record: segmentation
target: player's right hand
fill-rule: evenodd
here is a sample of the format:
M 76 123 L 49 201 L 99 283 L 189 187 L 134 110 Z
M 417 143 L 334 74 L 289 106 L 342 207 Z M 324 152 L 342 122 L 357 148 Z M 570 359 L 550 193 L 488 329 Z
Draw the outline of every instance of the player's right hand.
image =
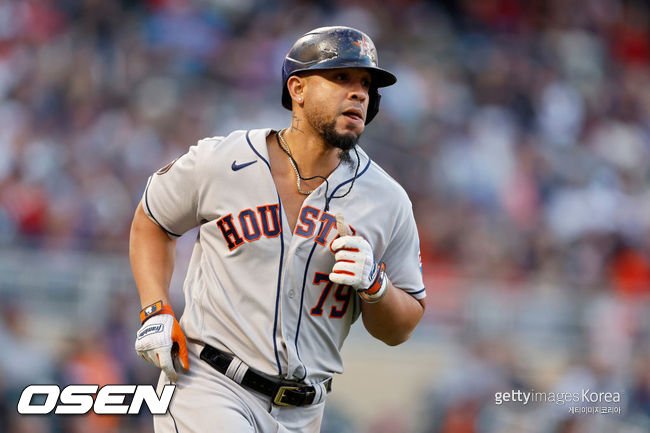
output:
M 141 313 L 142 326 L 137 332 L 135 344 L 135 350 L 145 360 L 155 366 L 161 368 L 172 382 L 177 382 L 177 374 L 174 368 L 173 358 L 177 356 L 183 368 L 189 371 L 189 361 L 185 336 L 170 306 L 160 301 L 143 309 Z

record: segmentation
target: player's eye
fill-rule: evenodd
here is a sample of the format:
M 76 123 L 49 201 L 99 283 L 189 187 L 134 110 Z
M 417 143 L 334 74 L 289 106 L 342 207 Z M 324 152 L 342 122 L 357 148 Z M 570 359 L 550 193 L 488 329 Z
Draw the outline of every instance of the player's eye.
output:
M 369 89 L 370 87 L 370 79 L 369 79 L 365 78 L 367 79 L 362 79 L 361 83 L 364 88 Z
M 337 73 L 335 78 L 339 81 L 346 81 L 348 77 L 348 74 L 343 72 L 339 72 L 341 73 Z

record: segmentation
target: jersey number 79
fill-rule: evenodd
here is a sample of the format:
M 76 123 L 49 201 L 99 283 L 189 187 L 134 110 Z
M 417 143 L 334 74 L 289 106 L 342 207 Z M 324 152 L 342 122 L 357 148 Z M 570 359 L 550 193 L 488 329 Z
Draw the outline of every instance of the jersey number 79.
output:
M 349 306 L 353 289 L 349 286 L 335 284 L 329 280 L 329 274 L 326 273 L 316 272 L 314 277 L 313 284 L 317 286 L 324 282 L 326 282 L 325 286 L 317 304 L 310 311 L 311 315 L 316 316 L 322 316 L 323 312 L 323 306 L 334 285 L 336 288 L 333 295 L 337 304 L 332 305 L 329 315 L 330 318 L 342 318 L 345 314 Z

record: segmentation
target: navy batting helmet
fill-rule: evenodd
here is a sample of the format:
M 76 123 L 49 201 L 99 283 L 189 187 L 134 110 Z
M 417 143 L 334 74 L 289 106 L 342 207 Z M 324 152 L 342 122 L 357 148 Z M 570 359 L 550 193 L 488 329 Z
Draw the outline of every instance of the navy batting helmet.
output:
M 364 68 L 370 71 L 372 77 L 369 95 L 369 103 L 365 123 L 367 124 L 374 118 L 378 111 L 380 99 L 378 88 L 392 85 L 397 81 L 395 76 L 391 73 L 378 67 L 377 54 L 375 47 L 371 39 L 364 33 L 353 28 L 340 26 L 318 28 L 307 33 L 297 40 L 287 54 L 283 63 L 282 72 L 283 79 L 282 104 L 285 108 L 291 110 L 292 106 L 291 98 L 287 86 L 287 81 L 292 75 L 304 71 L 346 68 Z

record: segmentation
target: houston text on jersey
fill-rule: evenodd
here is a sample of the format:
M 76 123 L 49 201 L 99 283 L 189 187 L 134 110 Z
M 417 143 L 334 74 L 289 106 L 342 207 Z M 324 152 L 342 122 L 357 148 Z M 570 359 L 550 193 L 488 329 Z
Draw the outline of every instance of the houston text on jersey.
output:
M 221 218 L 216 222 L 230 250 L 234 250 L 246 241 L 253 242 L 261 238 L 262 234 L 267 237 L 277 237 L 282 231 L 280 220 L 280 207 L 277 203 L 257 207 L 257 213 L 251 209 L 246 209 L 239 212 L 236 218 L 231 213 Z M 313 241 L 324 246 L 331 232 L 337 234 L 332 240 L 339 236 L 336 230 L 336 216 L 310 206 L 304 206 L 301 210 L 295 229 L 295 234 L 305 238 L 310 238 L 315 234 L 317 222 L 322 222 L 321 227 Z M 353 227 L 351 232 L 356 233 Z

